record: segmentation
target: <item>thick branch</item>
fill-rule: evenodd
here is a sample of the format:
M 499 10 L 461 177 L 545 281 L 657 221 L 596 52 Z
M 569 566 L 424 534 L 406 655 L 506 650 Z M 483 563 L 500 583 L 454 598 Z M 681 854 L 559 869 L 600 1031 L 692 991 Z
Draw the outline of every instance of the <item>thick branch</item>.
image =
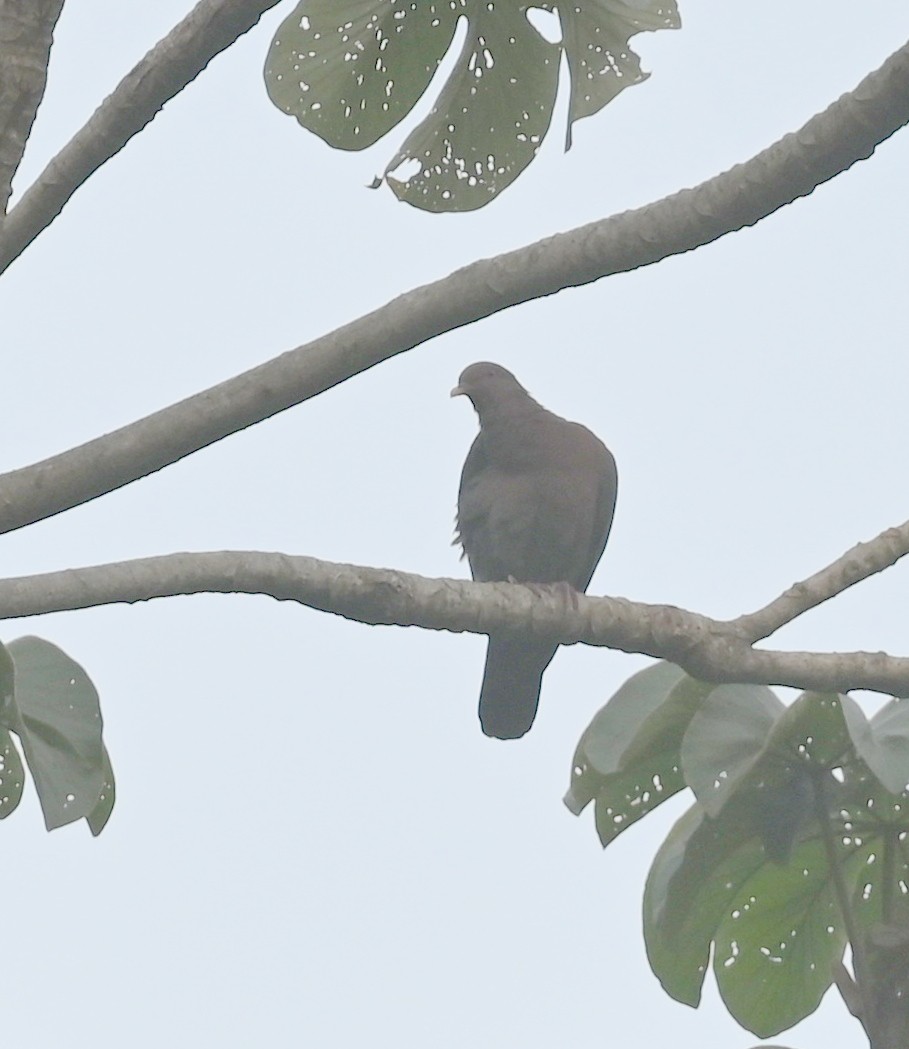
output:
M 803 581 L 796 583 L 768 605 L 756 612 L 741 616 L 732 622 L 733 627 L 753 643 L 769 636 L 807 611 L 823 603 L 859 582 L 890 567 L 909 552 L 909 521 L 899 526 L 887 529 L 873 540 L 858 544 L 829 566 Z
M 279 0 L 201 0 L 189 15 L 147 54 L 101 105 L 88 122 L 50 163 L 8 216 L 0 234 L 0 272 L 6 269 L 60 212 L 79 186 L 149 123 L 168 100 L 174 97 L 219 54 L 255 25 L 264 12 L 275 6 Z M 34 4 L 36 0 L 20 0 L 19 7 Z
M 576 607 L 557 594 L 540 596 L 526 586 L 506 583 L 475 583 L 446 579 L 429 579 L 401 572 L 331 563 L 305 557 L 253 552 L 220 552 L 171 555 L 0 581 L 0 619 L 118 603 L 132 603 L 159 597 L 203 593 L 248 593 L 289 600 L 367 624 L 412 626 L 457 632 L 527 631 L 568 644 L 578 642 L 671 660 L 699 678 L 719 682 L 749 682 L 838 691 L 861 688 L 909 696 L 909 659 L 874 653 L 792 653 L 754 650 L 732 625 L 671 606 L 646 605 L 619 598 L 578 597 Z
M 21 161 L 34 120 L 46 88 L 47 69 L 54 28 L 62 10 L 64 0 L 0 0 L 0 216 L 5 213 L 11 193 L 12 180 Z
M 0 532 L 10 531 L 75 506 L 153 472 L 220 439 L 316 395 L 350 377 L 435 336 L 526 301 L 650 264 L 715 240 L 727 232 L 751 225 L 872 153 L 877 145 L 909 120 L 909 44 L 848 95 L 756 157 L 718 177 L 643 208 L 621 214 L 492 259 L 479 261 L 437 282 L 412 291 L 332 333 L 111 434 L 0 478 Z M 27 204 L 24 199 L 9 220 Z

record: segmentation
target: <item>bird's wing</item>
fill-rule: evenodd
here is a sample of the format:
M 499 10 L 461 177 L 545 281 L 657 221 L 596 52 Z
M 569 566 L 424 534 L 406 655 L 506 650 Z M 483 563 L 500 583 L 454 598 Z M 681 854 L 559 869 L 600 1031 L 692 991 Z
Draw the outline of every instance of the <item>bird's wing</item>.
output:
M 590 538 L 589 556 L 587 562 L 586 578 L 579 580 L 582 584 L 576 587 L 581 592 L 585 591 L 602 556 L 610 534 L 616 505 L 618 480 L 616 464 L 613 455 L 603 446 L 604 455 L 601 462 L 601 470 L 598 481 L 593 523 Z

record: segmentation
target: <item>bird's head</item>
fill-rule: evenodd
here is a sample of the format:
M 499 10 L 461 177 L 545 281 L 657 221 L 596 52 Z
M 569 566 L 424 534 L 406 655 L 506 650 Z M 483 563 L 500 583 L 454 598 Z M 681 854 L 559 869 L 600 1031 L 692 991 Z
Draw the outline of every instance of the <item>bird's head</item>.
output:
M 516 396 L 523 398 L 528 396 L 526 391 L 511 372 L 497 364 L 489 362 L 479 362 L 469 366 L 461 373 L 457 385 L 451 390 L 450 397 L 463 395 L 469 398 L 481 418 L 485 410 L 505 403 Z

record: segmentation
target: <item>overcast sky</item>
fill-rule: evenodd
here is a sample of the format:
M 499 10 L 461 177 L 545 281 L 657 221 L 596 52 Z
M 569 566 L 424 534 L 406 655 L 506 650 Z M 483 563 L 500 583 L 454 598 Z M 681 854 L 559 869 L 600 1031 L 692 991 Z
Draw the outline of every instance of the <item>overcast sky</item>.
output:
M 100 690 L 119 797 L 109 827 L 94 841 L 83 823 L 46 835 L 32 788 L 2 830 L 5 964 L 1 1000 L 5 1044 L 30 1049 L 190 1046 L 380 1046 L 484 1049 L 672 1045 L 744 1049 L 757 1041 L 724 1013 L 709 977 L 701 1010 L 668 1000 L 646 965 L 640 927 L 641 886 L 658 842 L 687 802 L 677 799 L 602 853 L 588 812 L 578 820 L 562 806 L 574 747 L 589 718 L 644 660 L 580 646 L 562 650 L 545 677 L 540 717 L 524 741 L 503 744 L 481 736 L 475 713 L 485 641 L 481 637 L 359 625 L 262 597 L 192 597 L 4 623 L 4 639 L 38 632 L 84 664 Z M 487 358 L 508 366 L 543 404 L 592 428 L 614 451 L 621 475 L 615 529 L 590 591 L 674 604 L 718 617 L 750 611 L 862 540 L 909 517 L 906 477 L 906 249 L 909 137 L 901 132 L 863 163 L 752 229 L 658 265 L 523 306 L 430 342 L 280 416 L 96 502 L 0 539 L 0 575 L 14 575 L 181 550 L 261 548 L 448 577 L 467 575 L 450 541 L 460 467 L 477 425 L 469 404 L 447 396 L 464 365 Z M 684 29 L 634 38 L 651 78 L 575 128 L 573 151 L 563 155 L 564 97 L 540 157 L 502 198 L 473 215 L 432 217 L 365 188 L 405 137 L 401 128 L 365 154 L 336 154 L 269 104 L 260 75 L 269 40 L 293 3 L 282 4 L 193 83 L 84 188 L 0 282 L 4 374 L 0 470 L 20 467 L 133 420 L 313 338 L 461 265 L 692 186 L 761 150 L 851 88 L 909 37 L 905 0 L 867 0 L 861 10 L 823 0 L 742 5 L 681 0 Z M 137 4 L 71 0 L 58 26 L 47 93 L 15 189 L 20 193 L 136 61 L 190 9 L 189 0 Z M 904 565 L 844 595 L 780 637 L 791 647 L 907 651 L 909 569 Z M 864 1041 L 834 993 L 812 1019 L 778 1041 L 808 1049 L 847 1049 Z

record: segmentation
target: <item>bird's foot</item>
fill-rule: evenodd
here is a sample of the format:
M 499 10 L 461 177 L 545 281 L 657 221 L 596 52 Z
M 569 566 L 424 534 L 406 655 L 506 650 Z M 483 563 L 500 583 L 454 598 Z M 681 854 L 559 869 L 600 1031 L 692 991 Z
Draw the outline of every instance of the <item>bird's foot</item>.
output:
M 579 604 L 579 593 L 570 583 L 563 581 L 548 583 L 532 582 L 517 580 L 510 576 L 508 582 L 519 583 L 527 587 L 539 597 L 556 596 L 563 602 L 565 606 L 577 611 Z

